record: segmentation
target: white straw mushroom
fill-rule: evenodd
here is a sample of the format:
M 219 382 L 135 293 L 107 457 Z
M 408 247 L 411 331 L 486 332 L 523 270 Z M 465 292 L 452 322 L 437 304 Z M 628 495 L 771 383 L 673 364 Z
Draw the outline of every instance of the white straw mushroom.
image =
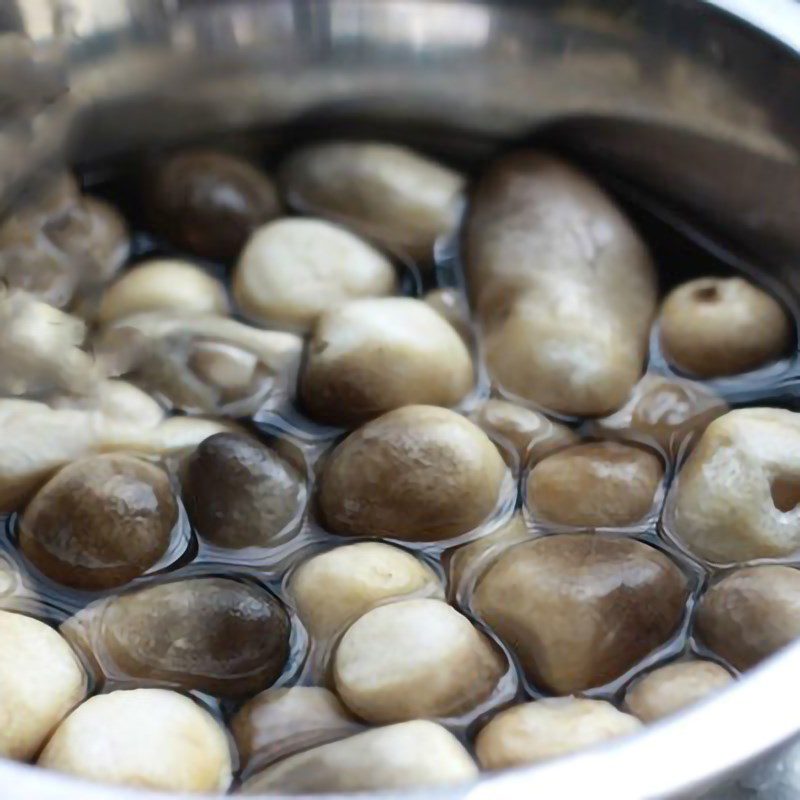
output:
M 67 643 L 57 632 L 41 621 L 9 611 L 0 611 L 0 742 L 0 755 L 14 759 L 27 760 L 33 757 L 59 722 L 83 697 L 87 688 L 87 676 L 75 654 Z
M 378 728 L 296 754 L 269 767 L 246 782 L 242 790 L 244 794 L 278 793 L 283 794 L 340 793 L 431 788 L 463 783 L 477 778 L 478 771 L 470 755 L 452 734 L 440 725 L 425 720 L 416 720 Z
M 343 302 L 361 297 L 387 295 L 394 290 L 396 282 L 395 271 L 390 261 L 364 241 L 340 226 L 322 220 L 303 218 L 285 218 L 266 224 L 253 234 L 241 255 L 233 276 L 233 292 L 239 306 L 247 316 L 263 322 L 289 325 L 308 330 L 322 313 Z
M 226 731 L 210 714 L 190 699 L 175 692 L 159 689 L 138 689 L 127 691 L 116 691 L 90 698 L 69 715 L 56 730 L 39 759 L 40 766 L 99 782 L 164 791 L 215 793 L 225 792 L 231 781 L 231 753 Z

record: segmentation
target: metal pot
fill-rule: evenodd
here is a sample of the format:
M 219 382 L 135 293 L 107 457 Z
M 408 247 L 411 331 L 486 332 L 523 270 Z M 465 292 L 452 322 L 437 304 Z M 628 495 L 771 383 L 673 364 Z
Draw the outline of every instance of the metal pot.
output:
M 257 125 L 278 142 L 301 121 L 306 126 L 368 123 L 473 158 L 535 129 L 592 162 L 610 166 L 722 234 L 784 280 L 787 290 L 800 292 L 800 7 L 794 0 L 529 0 L 64 0 L 5 0 L 0 9 L 0 97 L 6 110 L 0 131 L 0 199 L 7 201 L 46 164 L 61 158 L 90 163 L 140 147 L 215 133 L 227 136 Z M 476 785 L 427 795 L 447 798 L 615 798 L 694 797 L 713 786 L 728 785 L 732 775 L 800 734 L 800 643 L 784 651 L 728 691 L 631 739 L 538 767 L 485 777 Z M 105 800 L 164 796 L 90 784 L 16 763 L 0 762 L 0 795 L 11 800 Z M 779 787 L 782 777 L 759 772 L 770 787 L 762 798 L 797 797 L 800 785 Z

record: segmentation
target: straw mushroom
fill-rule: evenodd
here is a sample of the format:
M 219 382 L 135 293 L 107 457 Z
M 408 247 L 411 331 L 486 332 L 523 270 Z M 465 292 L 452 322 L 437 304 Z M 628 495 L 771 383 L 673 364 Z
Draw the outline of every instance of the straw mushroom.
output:
M 788 556 L 800 547 L 800 414 L 775 408 L 736 409 L 710 423 L 673 484 L 664 525 L 696 555 L 713 563 L 739 563 L 756 559 Z
M 333 668 L 333 677 L 337 692 L 347 707 L 360 718 L 379 724 L 409 720 L 421 717 L 450 717 L 469 711 L 489 697 L 507 668 L 504 659 L 470 621 L 439 599 L 410 599 L 377 607 L 360 617 L 344 634 L 336 651 Z
M 41 621 L 16 613 L 0 611 L 0 721 L 0 756 L 26 761 L 35 755 L 61 720 L 85 695 L 87 688 L 87 676 L 75 654 L 64 639 L 54 630 Z
M 789 318 L 783 307 L 770 295 L 750 282 L 739 277 L 727 278 L 706 277 L 692 280 L 673 289 L 663 302 L 659 324 L 661 348 L 666 358 L 682 371 L 704 378 L 733 375 L 757 368 L 786 354 L 791 344 L 793 333 Z
M 566 448 L 544 458 L 530 471 L 527 481 L 527 505 L 534 515 L 550 522 L 581 527 L 615 527 L 632 525 L 644 519 L 653 507 L 655 496 L 663 478 L 664 470 L 661 459 L 652 452 L 643 448 L 610 441 L 577 444 Z
M 350 535 L 392 538 L 411 541 L 432 541 L 453 538 L 469 532 L 486 519 L 497 505 L 508 476 L 508 470 L 494 445 L 477 426 L 453 411 L 431 406 L 412 405 L 390 412 L 362 426 L 336 447 L 324 465 L 319 487 L 319 505 L 325 524 L 334 532 Z
M 671 715 L 698 702 L 729 685 L 733 679 L 729 671 L 712 661 L 694 660 L 670 664 L 653 670 L 634 682 L 626 691 L 624 704 L 627 710 L 643 722 L 649 723 Z
M 204 440 L 187 460 L 183 481 L 183 496 L 190 519 L 202 537 L 219 546 L 233 548 L 268 545 L 275 542 L 290 524 L 298 521 L 305 504 L 307 492 L 304 480 L 294 467 L 274 450 L 262 444 L 252 437 L 238 433 L 221 433 Z
M 253 230 L 280 213 L 280 204 L 274 184 L 265 174 L 243 159 L 223 152 L 205 149 L 193 149 L 168 156 L 153 166 L 146 182 L 145 203 L 152 226 L 175 245 L 186 249 L 198 256 L 214 260 L 230 260 L 236 257 Z
M 143 688 L 126 691 L 120 690 L 90 698 L 69 715 L 56 730 L 39 758 L 38 765 L 83 778 L 104 783 L 156 790 L 193 793 L 220 793 L 227 789 L 232 779 L 231 753 L 225 731 L 209 712 L 187 697 L 164 689 Z
M 157 466 L 128 455 L 110 454 L 90 457 L 68 464 L 40 489 L 21 516 L 19 527 L 19 545 L 24 554 L 46 575 L 57 582 L 80 589 L 103 589 L 123 585 L 151 568 L 166 551 L 178 514 L 177 506 L 167 474 Z
M 172 310 L 198 314 L 225 314 L 228 310 L 228 303 L 224 285 L 204 270 L 187 261 L 176 259 L 150 259 L 127 271 L 116 281 L 104 291 L 98 314 L 99 321 L 104 324 L 135 314 L 151 311 Z
M 478 771 L 470 755 L 451 733 L 438 724 L 422 719 L 369 730 L 348 738 L 309 749 L 278 762 L 246 781 L 242 788 L 244 794 L 280 793 L 285 794 L 341 793 L 430 788 L 468 782 L 478 777 Z
M 623 405 L 642 372 L 656 300 L 656 274 L 646 248 L 628 221 L 599 187 L 572 167 L 552 157 L 532 151 L 520 151 L 497 160 L 479 182 L 470 205 L 466 234 L 467 279 L 480 320 L 487 365 L 493 381 L 506 391 L 558 413 L 590 416 L 606 414 Z
M 432 569 L 420 560 L 402 549 L 378 542 L 360 542 L 355 544 L 336 547 L 313 556 L 302 563 L 292 576 L 290 588 L 300 619 L 313 637 L 323 640 L 343 630 L 345 626 L 376 606 L 398 598 L 403 599 L 409 596 L 443 598 L 443 589 L 440 581 Z
M 747 670 L 789 644 L 800 636 L 800 570 L 775 564 L 740 569 L 727 575 L 708 589 L 699 604 L 695 629 L 697 637 L 714 652 L 738 670 Z
M 236 742 L 243 770 L 249 774 L 279 759 L 308 748 L 350 736 L 363 730 L 363 726 L 351 717 L 334 694 L 325 688 L 306 686 L 295 686 L 288 688 L 275 688 L 264 691 L 245 703 L 232 719 L 231 730 Z
M 282 672 L 289 656 L 290 623 L 287 613 L 277 599 L 260 587 L 231 578 L 195 577 L 152 585 L 90 605 L 62 624 L 62 632 L 86 652 L 108 677 L 118 681 L 145 680 L 183 689 L 201 691 L 225 697 L 239 697 L 270 687 Z
M 304 406 L 312 417 L 322 422 L 343 425 L 356 424 L 405 405 L 418 404 L 454 406 L 472 389 L 474 374 L 470 354 L 457 332 L 438 314 L 422 301 L 411 298 L 372 298 L 352 301 L 331 310 L 321 316 L 314 330 L 300 381 L 300 395 Z
M 475 611 L 516 653 L 529 679 L 548 692 L 564 695 L 602 686 L 622 675 L 653 650 L 664 643 L 678 630 L 688 598 L 688 580 L 678 567 L 661 551 L 635 540 L 591 534 L 563 534 L 540 537 L 509 548 L 490 566 L 478 583 L 473 600 Z
M 435 239 L 455 227 L 460 209 L 464 179 L 460 174 L 406 147 L 388 143 L 336 141 L 310 145 L 294 152 L 281 166 L 279 176 L 284 194 L 290 204 L 302 210 L 340 221 L 362 234 L 388 247 L 423 261 L 431 259 Z
M 239 306 L 247 316 L 261 322 L 288 325 L 304 330 L 309 329 L 321 314 L 339 304 L 356 298 L 391 294 L 396 284 L 395 271 L 390 261 L 375 249 L 344 228 L 323 220 L 304 218 L 284 218 L 272 222 L 258 229 L 250 239 L 240 257 L 234 274 L 233 292 Z
M 544 699 L 515 706 L 499 713 L 479 733 L 476 742 L 476 754 L 481 767 L 490 770 L 504 769 L 537 763 L 578 751 L 616 738 L 633 734 L 642 728 L 641 723 L 634 717 L 618 710 L 607 701 L 569 697 Z

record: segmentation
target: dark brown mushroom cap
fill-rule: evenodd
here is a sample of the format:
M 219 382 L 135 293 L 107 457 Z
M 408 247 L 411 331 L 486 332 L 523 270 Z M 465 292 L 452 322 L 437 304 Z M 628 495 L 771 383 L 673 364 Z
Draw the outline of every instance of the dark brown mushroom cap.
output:
M 268 688 L 281 675 L 289 654 L 290 621 L 280 602 L 265 590 L 237 580 L 213 577 L 201 577 L 156 585 L 112 599 L 101 614 L 93 640 L 96 659 L 106 673 L 157 682 L 187 690 L 198 690 L 221 696 L 240 696 Z
M 504 552 L 478 583 L 473 605 L 482 619 L 496 631 L 517 654 L 528 676 L 540 687 L 562 696 L 601 686 L 619 677 L 678 630 L 689 592 L 685 574 L 662 552 L 635 540 L 589 534 L 550 535 L 514 546 Z
M 749 669 L 787 645 L 800 636 L 800 571 L 786 566 L 766 565 L 737 570 L 710 587 L 700 601 L 696 621 L 695 634 L 704 644 L 739 670 Z
M 229 260 L 237 255 L 254 228 L 281 213 L 276 188 L 268 177 L 249 163 L 235 156 L 211 150 L 192 150 L 175 154 L 153 167 L 145 186 L 145 202 L 152 226 L 173 243 L 205 258 Z
M 20 519 L 19 540 L 22 551 L 47 576 L 60 583 L 80 589 L 101 589 L 123 585 L 147 571 L 166 552 L 177 517 L 177 506 L 167 474 L 156 466 L 131 456 L 113 454 L 90 457 L 65 466 L 36 494 Z
M 187 461 L 183 482 L 183 496 L 190 519 L 202 537 L 220 546 L 234 548 L 269 545 L 299 515 L 305 502 L 306 492 L 304 481 L 295 469 L 276 452 L 249 436 L 235 433 L 223 433 L 210 437 L 202 442 Z
M 479 427 L 455 412 L 432 406 L 413 405 L 397 409 L 366 424 L 347 437 L 333 452 L 324 466 L 319 489 L 319 504 L 325 522 L 332 531 L 345 534 L 386 537 L 412 541 L 431 541 L 455 537 L 468 532 L 488 517 L 497 505 L 508 471 L 496 447 Z

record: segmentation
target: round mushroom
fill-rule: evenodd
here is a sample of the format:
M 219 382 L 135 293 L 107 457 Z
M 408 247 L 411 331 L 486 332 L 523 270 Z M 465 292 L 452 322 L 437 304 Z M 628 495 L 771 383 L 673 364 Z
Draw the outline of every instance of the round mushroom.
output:
M 533 467 L 527 478 L 527 505 L 534 515 L 550 522 L 581 527 L 618 527 L 632 525 L 643 520 L 652 509 L 656 493 L 664 476 L 664 469 L 661 459 L 652 452 L 636 446 L 609 441 L 577 444 L 546 457 Z
M 504 769 L 537 763 L 579 751 L 612 739 L 633 734 L 642 728 L 641 723 L 634 717 L 618 710 L 607 701 L 569 697 L 544 699 L 515 706 L 499 713 L 479 733 L 476 742 L 476 755 L 482 768 L 490 770 Z
M 351 717 L 333 693 L 322 687 L 295 686 L 290 688 L 277 688 L 264 691 L 244 704 L 231 720 L 231 729 L 239 751 L 241 769 L 248 774 L 293 753 L 350 736 L 363 730 L 363 726 Z
M 622 406 L 642 373 L 657 295 L 655 270 L 643 242 L 609 197 L 587 177 L 557 159 L 532 151 L 520 151 L 496 161 L 479 182 L 470 206 L 466 232 L 467 278 L 479 316 L 487 366 L 492 379 L 501 389 L 561 414 L 587 416 L 606 414 Z
M 19 524 L 19 545 L 26 557 L 51 579 L 74 588 L 96 590 L 123 585 L 147 571 L 166 551 L 179 513 L 167 474 L 155 465 L 125 454 L 109 454 L 90 457 L 65 466 L 39 490 L 21 516 Z
M 56 730 L 39 758 L 38 765 L 98 782 L 164 791 L 210 793 L 225 792 L 232 780 L 231 754 L 226 733 L 214 717 L 191 699 L 174 692 L 161 689 L 144 688 L 126 691 L 120 690 L 90 698 L 69 715 Z
M 108 678 L 118 682 L 147 680 L 186 690 L 196 690 L 223 697 L 238 697 L 268 688 L 281 675 L 289 655 L 290 622 L 286 612 L 278 600 L 262 588 L 230 578 L 196 577 L 150 586 L 94 604 L 79 612 L 62 626 L 62 632 L 84 650 Z
M 503 439 L 513 446 L 521 462 L 528 460 L 537 461 L 550 452 L 575 443 L 579 440 L 577 434 L 566 426 L 552 421 L 539 412 L 499 399 L 492 398 L 484 402 L 473 416 L 474 421 L 489 434 Z
M 70 710 L 83 699 L 87 689 L 87 676 L 75 654 L 65 640 L 49 626 L 35 619 L 8 611 L 0 611 L 0 743 L 0 756 L 27 761 L 37 753 L 55 727 Z
M 342 227 L 323 220 L 304 218 L 284 218 L 272 222 L 258 229 L 249 240 L 239 259 L 233 278 L 233 292 L 238 305 L 246 315 L 261 322 L 289 325 L 305 330 L 309 329 L 321 314 L 339 304 L 356 298 L 392 294 L 396 284 L 395 271 L 390 261 L 368 244 Z
M 667 359 L 680 370 L 704 378 L 734 375 L 757 368 L 786 354 L 791 346 L 793 333 L 789 318 L 783 307 L 769 294 L 748 281 L 738 277 L 728 278 L 705 277 L 690 281 L 672 290 L 662 304 L 659 327 L 661 349 Z
M 711 422 L 681 470 L 671 489 L 664 523 L 666 528 L 698 556 L 710 562 L 720 564 L 740 563 L 756 559 L 788 556 L 800 547 L 800 414 L 780 409 L 766 408 L 736 409 Z
M 505 660 L 484 635 L 467 619 L 440 599 L 410 599 L 377 607 L 360 617 L 344 634 L 336 651 L 333 668 L 333 677 L 337 692 L 347 707 L 359 717 L 369 722 L 382 724 L 410 720 L 420 717 L 450 717 L 470 711 L 489 697 L 506 671 Z
M 204 440 L 187 460 L 182 482 L 184 500 L 190 519 L 202 537 L 219 546 L 233 548 L 270 545 L 276 542 L 290 525 L 298 522 L 304 508 L 307 492 L 304 479 L 295 468 L 275 451 L 247 435 L 238 433 L 221 433 Z
M 245 782 L 242 788 L 244 794 L 271 794 L 346 793 L 412 789 L 452 785 L 477 779 L 478 771 L 470 755 L 453 735 L 443 727 L 430 721 L 416 720 L 366 731 L 351 737 L 307 750 L 280 761 Z
M 352 301 L 331 310 L 321 316 L 313 332 L 299 386 L 302 403 L 313 419 L 332 424 L 350 425 L 359 423 L 401 406 L 418 403 L 445 406 L 455 406 L 473 388 L 474 374 L 470 354 L 457 332 L 438 314 L 422 301 L 411 298 L 371 298 Z
M 627 710 L 643 722 L 648 723 L 664 718 L 692 705 L 729 685 L 733 679 L 730 673 L 718 664 L 711 661 L 695 660 L 674 663 L 655 669 L 636 681 L 627 689 L 624 702 Z
M 221 152 L 204 149 L 194 149 L 169 156 L 154 166 L 146 182 L 145 205 L 152 226 L 173 244 L 207 259 L 232 260 L 237 256 L 253 230 L 280 214 L 280 204 L 274 184 L 266 175 L 243 159 Z
M 334 532 L 350 535 L 391 538 L 410 541 L 433 541 L 453 538 L 473 530 L 495 510 L 508 477 L 508 470 L 495 446 L 479 428 L 456 412 L 437 407 L 413 405 L 392 411 L 362 426 L 337 446 L 324 465 L 319 485 L 319 505 L 325 524 Z
M 172 310 L 198 314 L 225 314 L 228 310 L 228 301 L 224 286 L 204 270 L 187 261 L 176 259 L 150 259 L 127 271 L 103 293 L 98 314 L 99 321 L 104 324 L 143 312 Z
M 800 571 L 786 566 L 769 565 L 739 569 L 729 574 L 706 591 L 699 604 L 695 626 L 696 636 L 714 652 L 740 671 L 749 669 L 800 637 Z
M 673 458 L 693 444 L 709 423 L 729 410 L 726 402 L 700 383 L 648 373 L 638 383 L 628 401 L 620 410 L 609 416 L 595 421 L 596 429 L 606 435 L 612 433 L 622 435 L 629 439 L 634 436 L 643 437 L 653 442 Z
M 528 677 L 542 689 L 563 696 L 607 684 L 617 678 L 677 632 L 689 596 L 687 578 L 664 553 L 637 540 L 591 534 L 563 534 L 545 536 L 513 546 L 504 551 L 478 582 L 473 601 L 476 612 L 516 653 Z
M 296 570 L 291 579 L 290 590 L 295 602 L 298 615 L 312 637 L 320 641 L 332 637 L 369 610 L 392 599 L 410 596 L 444 598 L 442 586 L 435 572 L 423 562 L 404 550 L 380 542 L 360 542 L 355 544 L 336 547 L 309 558 Z
M 290 204 L 300 209 L 341 221 L 360 233 L 388 247 L 405 253 L 418 260 L 427 261 L 432 259 L 434 240 L 456 227 L 461 204 L 464 179 L 460 174 L 406 147 L 382 142 L 358 142 L 338 141 L 310 145 L 295 152 L 281 165 L 279 176 L 284 194 Z

